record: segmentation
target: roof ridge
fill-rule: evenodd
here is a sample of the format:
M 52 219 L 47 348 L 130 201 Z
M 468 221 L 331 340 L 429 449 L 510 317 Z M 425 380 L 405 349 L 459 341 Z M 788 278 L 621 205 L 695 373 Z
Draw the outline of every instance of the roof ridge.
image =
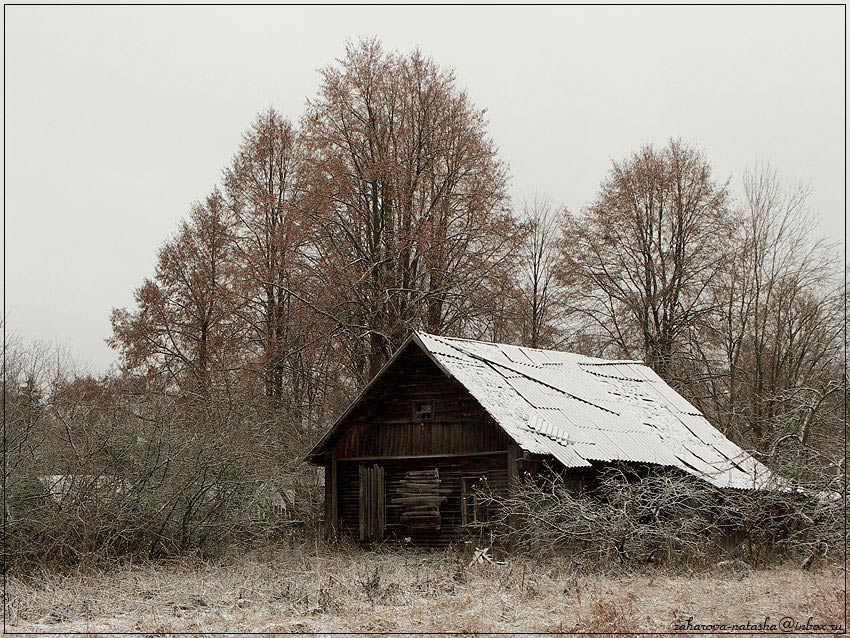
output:
M 597 366 L 612 365 L 624 365 L 626 364 L 639 365 L 647 367 L 645 362 L 638 360 L 631 360 L 627 359 L 619 360 L 609 360 L 596 357 L 588 357 L 596 360 L 597 361 L 580 362 L 581 365 L 593 365 Z
M 498 346 L 506 346 L 539 352 L 552 353 L 563 355 L 564 354 L 587 358 L 594 361 L 587 362 L 590 365 L 594 365 L 597 360 L 600 364 L 609 363 L 637 363 L 643 365 L 643 362 L 630 360 L 618 361 L 611 361 L 590 355 L 562 350 L 547 348 L 534 347 L 510 343 L 460 337 L 455 337 L 435 334 L 417 330 L 413 331 L 418 335 L 446 340 Z M 552 362 L 560 365 L 562 362 Z

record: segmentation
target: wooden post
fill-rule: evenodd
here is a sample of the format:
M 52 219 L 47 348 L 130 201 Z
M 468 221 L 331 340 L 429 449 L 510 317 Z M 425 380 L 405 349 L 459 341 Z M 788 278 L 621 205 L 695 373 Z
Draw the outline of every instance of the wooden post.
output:
M 509 489 L 514 489 L 519 483 L 520 463 L 522 459 L 522 453 L 519 447 L 515 445 L 509 445 L 507 451 L 507 461 L 508 485 Z
M 507 487 L 509 496 L 513 496 L 519 486 L 520 474 L 520 464 L 522 460 L 522 452 L 518 446 L 513 444 L 508 446 L 507 451 L 507 471 L 508 483 Z M 517 527 L 516 514 L 509 513 L 508 520 L 509 527 L 513 530 Z
M 378 538 L 383 538 L 387 523 L 387 503 L 386 486 L 384 483 L 384 468 L 376 465 L 378 485 Z
M 366 470 L 365 466 L 359 464 L 358 469 L 358 525 L 359 535 L 358 537 L 361 542 L 365 540 L 366 536 L 366 516 L 367 506 L 366 499 L 367 495 L 366 488 L 366 479 L 365 481 Z
M 336 451 L 331 451 L 325 455 L 325 535 L 328 540 L 336 539 L 338 533 L 337 504 L 337 468 Z

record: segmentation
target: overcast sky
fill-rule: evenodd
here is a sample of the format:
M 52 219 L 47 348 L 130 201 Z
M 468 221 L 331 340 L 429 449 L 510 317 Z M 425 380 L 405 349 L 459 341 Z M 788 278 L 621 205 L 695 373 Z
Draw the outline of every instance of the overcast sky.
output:
M 346 39 L 377 34 L 388 48 L 407 50 L 417 46 L 456 73 L 476 104 L 488 109 L 491 133 L 511 171 L 514 197 L 539 191 L 576 210 L 591 199 L 613 159 L 620 159 L 643 144 L 679 137 L 703 149 L 721 179 L 729 178 L 737 194 L 744 169 L 766 160 L 789 182 L 804 181 L 812 187 L 811 205 L 821 219 L 818 233 L 844 239 L 844 7 L 493 7 L 489 8 L 317 7 L 10 7 L 5 8 L 5 313 L 9 329 L 27 339 L 57 340 L 94 371 L 105 371 L 117 358 L 103 341 L 110 335 L 109 310 L 132 303 L 132 292 L 153 270 L 157 250 L 192 204 L 215 186 L 256 112 L 271 105 L 297 121 L 307 99 L 318 92 L 318 70 L 343 54 Z

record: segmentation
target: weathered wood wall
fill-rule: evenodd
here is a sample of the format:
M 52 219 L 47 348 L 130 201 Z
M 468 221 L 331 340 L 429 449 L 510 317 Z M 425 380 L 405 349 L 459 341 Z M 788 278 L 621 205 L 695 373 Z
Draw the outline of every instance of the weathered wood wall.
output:
M 347 419 L 334 445 L 338 459 L 402 456 L 442 455 L 506 450 L 511 441 L 459 382 L 448 377 L 423 353 L 412 343 L 379 382 Z M 434 411 L 432 420 L 418 421 L 413 416 L 413 404 L 420 401 L 434 401 Z
M 464 527 L 462 523 L 461 483 L 462 477 L 485 477 L 491 490 L 502 493 L 507 489 L 508 481 L 507 452 L 487 455 L 384 460 L 368 462 L 372 465 L 379 463 L 384 470 L 386 509 L 385 530 L 386 536 L 400 540 L 409 537 L 417 545 L 438 546 L 479 536 L 482 530 L 478 527 Z M 404 492 L 403 483 L 408 472 L 434 470 L 438 470 L 441 490 L 445 490 L 445 501 L 439 505 L 440 529 L 418 528 L 402 521 L 402 517 L 405 507 L 397 502 Z M 359 536 L 359 467 L 366 462 L 340 460 L 337 465 L 338 487 L 338 522 L 340 533 L 356 540 Z

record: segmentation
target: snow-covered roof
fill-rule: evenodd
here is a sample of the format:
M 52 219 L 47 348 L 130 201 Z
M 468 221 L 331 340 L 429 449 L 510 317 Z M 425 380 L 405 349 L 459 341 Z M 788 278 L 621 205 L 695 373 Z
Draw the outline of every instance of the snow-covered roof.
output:
M 721 488 L 762 489 L 776 480 L 767 468 L 713 427 L 698 410 L 674 390 L 650 368 L 637 361 L 612 361 L 569 353 L 433 335 L 417 331 L 410 338 L 448 375 L 460 382 L 520 448 L 532 453 L 551 455 L 567 468 L 591 467 L 591 461 L 622 461 L 676 467 Z M 306 457 L 313 460 L 359 402 L 359 397 Z M 406 347 L 405 343 L 359 396 L 364 396 Z
M 676 392 L 649 367 L 634 361 L 612 361 L 563 352 L 437 336 L 419 332 L 412 337 L 445 372 L 461 382 L 503 429 L 521 448 L 530 452 L 551 455 L 566 467 L 588 467 L 591 461 L 624 461 L 676 467 L 719 487 L 749 489 L 766 487 L 774 478 L 766 467 L 729 440 L 708 422 L 701 412 Z

